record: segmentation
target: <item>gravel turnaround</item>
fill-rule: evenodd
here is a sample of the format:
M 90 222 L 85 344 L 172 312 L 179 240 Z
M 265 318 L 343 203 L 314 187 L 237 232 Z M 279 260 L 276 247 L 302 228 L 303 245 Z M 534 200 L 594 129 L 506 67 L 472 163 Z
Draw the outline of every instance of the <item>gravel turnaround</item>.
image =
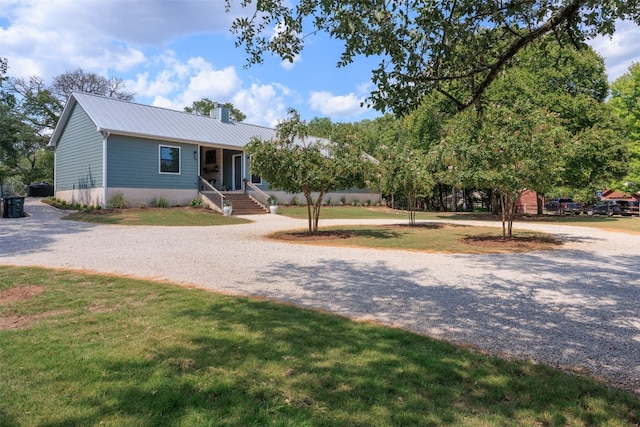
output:
M 571 372 L 595 376 L 614 386 L 640 394 L 640 235 L 569 226 L 523 224 L 523 228 L 552 232 L 565 242 L 564 249 L 517 254 L 471 255 L 313 246 L 271 241 L 263 236 L 271 231 L 306 227 L 306 220 L 296 220 L 277 215 L 252 215 L 250 224 L 209 227 L 140 227 L 90 224 L 59 220 L 64 214 L 34 199 L 26 199 L 25 210 L 30 217 L 15 219 L 0 219 L 0 264 L 77 269 L 178 282 L 229 294 L 259 296 L 335 313 L 354 319 L 374 321 L 476 348 L 508 358 L 529 359 L 560 367 Z M 387 220 L 362 220 L 348 223 L 391 223 Z M 344 222 L 325 220 L 319 224 L 325 226 Z

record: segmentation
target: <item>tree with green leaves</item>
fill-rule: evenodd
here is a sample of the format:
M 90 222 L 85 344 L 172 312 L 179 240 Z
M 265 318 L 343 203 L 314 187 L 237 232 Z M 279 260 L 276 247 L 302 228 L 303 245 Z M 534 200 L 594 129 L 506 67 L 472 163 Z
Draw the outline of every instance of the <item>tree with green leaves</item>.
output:
M 525 189 L 539 188 L 555 173 L 554 168 L 559 158 L 560 152 L 559 148 L 570 138 L 556 115 L 524 101 L 509 105 L 496 104 L 485 105 L 482 112 L 471 110 L 459 114 L 449 122 L 447 134 L 440 147 L 442 160 L 452 177 L 464 183 L 495 190 L 499 195 L 502 215 L 503 237 L 511 237 L 517 202 Z
M 609 104 L 624 120 L 629 141 L 630 160 L 627 164 L 627 173 L 615 186 L 625 191 L 634 192 L 640 191 L 640 63 L 634 63 L 629 67 L 628 71 L 613 82 L 612 87 L 612 94 Z
M 535 43 L 546 43 L 548 34 L 581 48 L 584 41 L 599 35 L 612 35 L 618 20 L 631 20 L 640 24 L 640 7 L 637 1 L 613 0 L 605 3 L 592 0 L 536 0 L 524 2 L 496 2 L 476 0 L 462 0 L 446 2 L 426 2 L 422 0 L 384 1 L 338 0 L 303 0 L 296 2 L 285 0 L 225 0 L 229 11 L 235 3 L 252 11 L 235 19 L 231 29 L 237 36 L 237 46 L 244 46 L 250 64 L 261 63 L 266 54 L 274 54 L 291 61 L 305 49 L 305 42 L 317 33 L 325 33 L 343 43 L 344 47 L 337 66 L 345 66 L 362 56 L 380 58 L 380 66 L 372 71 L 372 79 L 377 88 L 370 94 L 370 101 L 377 110 L 404 113 L 417 107 L 428 93 L 441 92 L 461 110 L 479 103 L 485 91 L 522 49 Z
M 290 109 L 288 118 L 276 126 L 277 138 L 266 141 L 255 138 L 245 147 L 251 158 L 251 173 L 262 176 L 272 188 L 280 189 L 290 193 L 303 193 L 307 204 L 308 222 L 308 233 L 317 234 L 320 211 L 324 196 L 329 192 L 356 187 L 364 188 L 368 162 L 355 140 L 332 140 L 320 139 L 310 136 L 308 123 L 301 119 L 296 110 Z
M 435 183 L 434 175 L 431 170 L 431 165 L 429 154 L 419 147 L 413 147 L 407 134 L 400 131 L 395 140 L 381 146 L 377 156 L 380 160 L 378 167 L 378 175 L 377 184 L 383 193 L 396 196 L 400 195 L 406 197 L 410 225 L 415 225 L 416 203 L 418 199 L 430 193 Z
M 47 85 L 42 77 L 34 76 L 23 78 L 5 78 L 3 98 L 11 102 L 4 102 L 4 121 L 9 120 L 13 128 L 12 133 L 6 133 L 3 138 L 10 139 L 11 149 L 4 153 L 11 153 L 11 161 L 4 161 L 4 176 L 10 176 L 15 185 L 23 187 L 33 182 L 53 180 L 54 153 L 47 148 L 49 137 L 57 123 L 70 93 L 75 90 L 126 100 L 133 100 L 133 94 L 125 91 L 124 81 L 117 78 L 108 79 L 93 73 L 87 73 L 80 69 L 57 76 L 51 85 Z
M 6 58 L 0 58 L 0 191 L 6 178 L 10 176 L 14 166 L 17 162 L 17 152 L 15 147 L 23 128 L 22 122 L 20 118 L 15 112 L 15 97 L 11 94 L 4 90 L 3 86 L 7 79 L 6 74 L 8 67 L 8 62 Z
M 194 101 L 191 106 L 184 107 L 184 111 L 190 113 L 195 114 L 204 115 L 208 116 L 213 109 L 221 107 L 227 108 L 230 112 L 230 117 L 232 121 L 238 122 L 242 122 L 246 119 L 246 115 L 236 108 L 233 104 L 229 102 L 222 104 L 218 103 L 207 98 L 203 98 L 200 100 Z
M 557 115 L 570 136 L 556 165 L 558 172 L 555 181 L 535 189 L 535 191 L 558 196 L 573 195 L 577 200 L 586 201 L 594 199 L 596 191 L 608 186 L 610 182 L 624 173 L 627 158 L 626 139 L 623 124 L 618 116 L 605 101 L 609 91 L 609 87 L 603 59 L 590 48 L 586 46 L 579 50 L 569 48 L 559 40 L 547 40 L 544 47 L 532 46 L 525 49 L 515 58 L 514 64 L 505 74 L 508 78 L 501 77 L 494 82 L 495 87 L 488 90 L 487 95 L 493 101 L 505 102 L 505 94 L 511 99 L 527 99 L 539 107 L 544 108 Z

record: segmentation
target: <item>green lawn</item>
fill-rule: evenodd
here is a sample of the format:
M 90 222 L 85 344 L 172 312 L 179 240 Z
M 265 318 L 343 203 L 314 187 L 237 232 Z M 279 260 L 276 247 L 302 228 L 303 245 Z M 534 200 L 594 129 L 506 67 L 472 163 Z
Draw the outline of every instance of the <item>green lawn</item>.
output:
M 531 215 L 521 216 L 516 219 L 515 224 L 532 223 L 544 223 L 581 226 L 624 232 L 640 232 L 640 219 L 636 217 L 616 217 L 610 218 L 602 216 L 596 216 L 590 217 L 586 215 L 575 216 L 569 215 L 562 216 L 545 214 L 541 216 Z M 320 225 L 322 225 L 322 219 L 395 219 L 408 222 L 408 212 L 380 207 L 326 206 L 321 208 L 320 215 Z M 501 218 L 487 213 L 425 212 L 416 212 L 416 220 L 477 220 L 501 222 Z M 307 218 L 307 212 L 306 207 L 290 206 L 280 206 L 279 210 L 281 214 L 297 218 Z
M 102 224 L 133 225 L 142 226 L 209 226 L 239 224 L 251 222 L 249 220 L 230 216 L 225 216 L 212 210 L 198 209 L 185 207 L 181 208 L 160 208 L 128 209 L 109 211 L 97 210 L 99 211 L 81 211 L 68 215 L 63 219 Z
M 555 369 L 534 363 L 504 361 L 411 333 L 266 301 L 233 297 L 151 281 L 26 267 L 0 267 L 0 425 L 5 426 L 214 426 L 410 426 L 532 426 L 637 425 L 640 421 L 640 398 L 605 387 L 590 379 L 565 374 Z
M 415 226 L 399 225 L 340 226 L 320 228 L 320 237 L 308 236 L 305 230 L 290 230 L 273 233 L 269 237 L 280 240 L 327 246 L 343 246 L 367 248 L 413 250 L 431 252 L 479 253 L 510 253 L 537 250 L 559 249 L 562 243 L 549 234 L 527 231 L 517 231 L 511 239 L 502 239 L 502 230 L 498 228 L 434 222 L 419 224 Z

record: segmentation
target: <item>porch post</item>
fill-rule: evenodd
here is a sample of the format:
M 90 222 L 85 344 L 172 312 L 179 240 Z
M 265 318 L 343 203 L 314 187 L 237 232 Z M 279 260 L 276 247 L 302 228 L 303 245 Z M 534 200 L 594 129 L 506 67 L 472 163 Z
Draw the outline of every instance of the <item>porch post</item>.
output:
M 246 192 L 245 178 L 246 180 L 246 153 L 243 149 L 242 154 L 242 165 L 241 169 L 242 173 L 241 186 L 243 187 L 240 189 Z

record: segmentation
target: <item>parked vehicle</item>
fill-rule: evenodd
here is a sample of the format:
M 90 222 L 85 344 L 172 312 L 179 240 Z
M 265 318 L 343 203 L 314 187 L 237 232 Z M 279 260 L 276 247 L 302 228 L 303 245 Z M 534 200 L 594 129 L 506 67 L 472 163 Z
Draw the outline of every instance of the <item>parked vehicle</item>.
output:
M 545 204 L 545 208 L 547 211 L 554 212 L 560 214 L 573 214 L 578 215 L 582 213 L 583 209 L 582 204 L 578 202 L 574 202 L 572 198 L 561 198 L 559 199 L 552 200 Z
M 602 215 L 613 216 L 615 215 L 630 216 L 637 213 L 637 202 L 632 202 L 624 200 L 604 200 L 592 205 L 586 206 L 584 210 L 587 215 Z
M 618 201 L 619 204 L 620 202 L 620 214 L 624 216 L 627 216 L 638 215 L 638 205 L 639 207 L 638 201 Z

